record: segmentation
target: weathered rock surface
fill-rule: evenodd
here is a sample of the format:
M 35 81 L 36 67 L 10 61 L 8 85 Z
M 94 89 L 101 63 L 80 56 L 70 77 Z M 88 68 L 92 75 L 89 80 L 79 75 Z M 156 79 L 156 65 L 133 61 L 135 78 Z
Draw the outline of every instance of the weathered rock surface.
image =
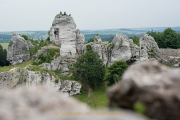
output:
M 9 71 L 3 72 L 0 73 L 0 89 L 10 89 L 19 86 L 25 85 L 26 87 L 30 87 L 38 85 L 41 85 L 46 86 L 52 88 L 57 91 L 59 90 L 67 96 L 71 95 L 80 94 L 81 86 L 81 84 L 74 81 L 68 81 L 70 80 L 63 81 L 53 76 L 48 73 L 42 73 L 38 71 L 31 71 L 26 68 L 25 69 L 19 68 L 14 68 Z M 71 85 L 66 84 L 67 82 Z M 66 91 L 63 90 L 65 89 Z M 69 90 L 66 90 L 67 89 Z
M 38 60 L 38 58 L 39 54 L 43 53 L 45 57 L 46 56 L 48 55 L 48 49 L 50 49 L 59 48 L 59 47 L 52 45 L 47 46 L 41 47 L 41 49 L 37 51 L 36 55 L 33 55 L 32 58 L 33 61 Z
M 116 61 L 122 60 L 125 61 L 129 61 L 133 60 L 135 61 L 144 60 L 148 60 L 148 55 L 146 49 L 142 50 L 141 55 L 140 53 L 140 48 L 136 45 L 134 44 L 132 39 L 130 39 L 125 35 L 121 35 L 117 34 L 114 38 L 111 43 L 105 44 L 107 45 L 102 44 L 102 41 L 100 37 L 99 36 L 95 36 L 94 38 L 94 42 L 88 43 L 87 45 L 91 45 L 92 51 L 96 52 L 98 53 L 100 57 L 103 61 L 106 66 L 110 66 L 111 65 Z M 86 52 L 86 44 L 83 48 L 84 53 Z
M 1 107 L 0 112 L 0 116 L 1 120 L 93 120 L 91 119 L 98 120 L 149 120 L 145 117 L 143 117 L 134 113 L 130 111 L 125 110 L 113 111 L 96 111 L 94 112 L 88 107 L 84 104 L 74 99 L 69 97 L 67 98 L 57 92 L 42 86 L 40 86 L 34 87 L 36 86 L 29 88 L 19 88 L 11 90 L 3 90 L 5 91 L 0 90 L 0 105 Z M 122 113 L 119 115 L 103 115 L 105 112 L 110 114 L 115 113 Z M 87 112 L 91 113 L 91 115 L 85 115 L 86 111 Z M 97 112 L 102 113 L 101 115 L 96 115 Z M 74 112 L 79 113 L 81 113 L 76 115 L 73 114 Z
M 52 26 L 50 30 L 50 40 L 54 42 L 56 45 L 60 45 L 61 47 L 60 49 L 61 63 L 66 64 L 69 66 L 76 62 L 77 57 L 81 56 L 77 54 L 81 53 L 81 52 L 85 39 L 83 34 L 81 34 L 79 30 L 76 30 L 76 25 L 72 17 L 68 15 L 61 14 L 57 14 L 53 22 Z M 69 74 L 65 73 L 62 73 L 62 76 L 66 76 Z
M 39 66 L 47 70 L 52 70 L 53 71 L 62 69 L 61 68 L 61 63 L 60 65 L 61 61 L 61 57 L 60 56 L 58 57 L 50 63 L 44 63 L 40 65 Z
M 63 64 L 61 69 L 61 73 L 60 77 L 64 77 L 69 75 L 69 71 L 68 66 L 67 64 Z
M 10 45 L 8 47 L 7 56 L 7 60 L 10 61 L 11 64 L 14 65 L 29 61 L 30 59 L 30 53 L 29 51 L 30 47 L 34 47 L 33 46 L 30 41 L 26 40 L 22 37 L 19 35 L 15 33 L 13 33 L 13 35 L 11 39 Z
M 148 61 L 130 66 L 123 76 L 121 81 L 113 86 L 108 90 L 107 94 L 110 100 L 110 104 L 115 103 L 120 107 L 124 108 L 133 109 L 133 105 L 137 102 L 141 102 L 145 105 L 146 109 L 146 114 L 151 117 L 154 118 L 161 120 L 179 120 L 180 116 L 179 112 L 180 110 L 180 92 L 179 94 L 180 88 L 180 69 L 171 69 L 164 66 L 163 66 L 157 62 L 146 62 Z
M 139 41 L 140 39 L 140 47 L 143 47 L 143 49 L 147 50 L 148 54 L 149 54 L 149 58 L 153 57 L 154 58 L 160 61 L 162 60 L 162 56 L 158 46 L 153 37 L 152 37 L 147 34 L 143 34 L 140 38 Z

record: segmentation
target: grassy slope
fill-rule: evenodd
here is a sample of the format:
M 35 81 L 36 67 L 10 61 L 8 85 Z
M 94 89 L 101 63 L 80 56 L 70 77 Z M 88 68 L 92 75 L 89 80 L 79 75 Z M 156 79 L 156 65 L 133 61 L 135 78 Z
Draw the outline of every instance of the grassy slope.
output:
M 93 90 L 93 92 L 94 100 L 92 96 L 90 99 L 89 106 L 92 108 L 97 108 L 99 109 L 106 108 L 108 103 L 108 99 L 106 95 L 106 87 L 101 87 L 97 88 L 97 90 Z M 87 91 L 81 91 L 81 94 L 79 95 L 74 96 L 74 98 L 75 98 L 82 102 L 87 103 L 88 93 Z
M 108 99 L 106 95 L 106 91 L 107 87 L 98 87 L 97 90 L 93 90 L 93 95 L 95 99 L 94 100 L 91 96 L 90 100 L 89 105 L 91 108 L 96 108 L 100 109 L 102 108 L 106 108 L 108 103 Z M 60 76 L 61 72 L 61 70 L 51 71 L 46 70 L 37 66 L 34 65 L 29 68 L 29 69 L 34 71 L 47 72 L 51 74 L 51 75 L 55 73 L 55 75 Z M 74 98 L 75 98 L 80 101 L 86 103 L 87 103 L 88 92 L 86 91 L 81 90 L 81 94 L 79 95 L 74 96 Z M 0 72 L 8 71 L 9 70 L 13 68 L 13 66 L 7 66 L 5 67 L 0 67 Z M 14 67 L 19 67 L 24 68 L 26 65 L 31 64 L 31 61 L 26 62 L 21 64 L 19 64 Z M 62 80 L 74 80 L 74 77 L 72 76 L 68 76 L 64 77 L 58 77 Z M 106 75 L 108 74 L 108 70 L 107 69 L 109 68 L 106 68 Z M 72 74 L 72 70 L 70 68 L 69 73 Z M 105 86 L 107 86 L 106 84 L 105 82 Z
M 0 67 L 0 72 L 8 71 L 14 67 L 12 66 L 7 66 L 3 67 Z M 26 65 L 31 64 L 31 61 L 29 61 L 24 63 L 16 65 L 14 66 L 17 67 L 24 68 Z
M 106 95 L 107 86 L 107 82 L 105 82 L 105 87 L 98 87 L 97 90 L 93 90 L 93 95 L 95 99 L 94 100 L 91 96 L 90 100 L 89 105 L 91 108 L 99 108 L 97 109 L 107 108 L 108 100 L 107 96 Z M 87 91 L 82 91 L 81 89 L 81 94 L 79 95 L 74 96 L 74 98 L 75 98 L 82 102 L 87 103 L 88 93 Z M 109 74 L 108 72 L 108 68 L 105 68 L 105 76 Z
M 7 51 L 9 43 L 0 43 L 2 45 L 3 49 L 6 49 Z

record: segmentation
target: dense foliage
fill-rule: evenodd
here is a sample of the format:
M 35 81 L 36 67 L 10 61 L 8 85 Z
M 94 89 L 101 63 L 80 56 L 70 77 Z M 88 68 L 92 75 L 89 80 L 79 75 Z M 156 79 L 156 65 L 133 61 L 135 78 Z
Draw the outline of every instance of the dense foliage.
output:
M 176 33 L 176 31 L 172 30 L 174 29 L 168 28 L 166 29 L 162 32 L 155 32 L 152 30 L 153 31 L 148 31 L 147 34 L 148 34 L 154 38 L 157 43 L 160 49 L 161 48 L 171 48 L 175 49 L 180 48 L 180 33 Z
M 111 85 L 119 81 L 119 80 L 122 76 L 124 72 L 127 68 L 128 66 L 126 62 L 122 61 L 117 61 L 113 63 L 108 69 L 109 75 L 106 76 L 105 80 L 109 82 L 108 85 Z
M 76 76 L 82 79 L 79 81 L 81 81 L 83 85 L 87 85 L 88 88 L 89 86 L 89 84 L 92 88 L 95 84 L 95 86 L 103 82 L 103 81 L 105 74 L 105 66 L 99 56 L 98 53 L 92 51 L 91 47 L 89 46 L 87 46 L 87 50 L 89 50 L 79 58 L 78 58 L 76 63 L 74 65 L 76 72 L 75 71 L 74 76 Z
M 139 46 L 139 37 L 136 36 L 132 37 L 132 36 L 128 38 L 131 39 L 132 39 L 134 44 L 137 44 L 135 45 Z
M 6 59 L 7 53 L 6 49 L 2 49 L 4 48 L 0 45 L 0 66 L 8 66 L 9 64 L 9 63 Z

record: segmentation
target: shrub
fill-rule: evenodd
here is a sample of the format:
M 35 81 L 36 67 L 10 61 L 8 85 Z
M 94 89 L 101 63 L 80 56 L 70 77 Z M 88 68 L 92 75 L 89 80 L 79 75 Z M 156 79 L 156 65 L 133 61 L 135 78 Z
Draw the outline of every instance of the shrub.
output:
M 97 84 L 98 84 L 102 83 L 105 75 L 105 65 L 103 63 L 102 58 L 101 60 L 98 54 L 99 53 L 93 52 L 93 51 L 89 49 L 88 51 L 79 58 L 78 58 L 76 63 L 74 65 L 76 73 L 75 71 L 74 74 L 75 78 L 77 76 L 81 78 L 81 80 L 79 81 L 81 81 L 83 85 L 88 85 L 83 87 L 89 88 L 89 86 L 93 87 L 94 85 L 96 88 Z
M 124 72 L 127 68 L 128 66 L 126 62 L 122 61 L 117 61 L 113 63 L 108 69 L 109 75 L 106 76 L 105 81 L 108 81 L 109 82 L 108 85 L 111 85 L 118 81 L 119 81 L 119 80 L 122 76 Z
M 26 35 L 22 35 L 22 37 L 26 40 L 28 40 L 28 36 Z

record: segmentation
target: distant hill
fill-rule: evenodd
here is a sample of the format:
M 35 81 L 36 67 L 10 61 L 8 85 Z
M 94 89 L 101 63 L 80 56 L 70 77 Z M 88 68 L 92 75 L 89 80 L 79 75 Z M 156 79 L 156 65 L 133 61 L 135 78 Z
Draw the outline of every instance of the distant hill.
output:
M 144 28 L 128 28 L 112 29 L 96 30 L 81 30 L 81 33 L 83 33 L 85 37 L 85 41 L 87 41 L 91 38 L 92 38 L 98 33 L 100 37 L 101 37 L 103 41 L 108 41 L 112 39 L 116 34 L 120 34 L 127 35 L 128 37 L 136 35 L 138 37 L 140 37 L 142 34 L 152 30 L 158 32 L 163 32 L 167 27 L 148 27 Z M 11 39 L 12 35 L 12 32 L 15 32 L 22 35 L 22 34 L 26 35 L 30 38 L 34 38 L 32 39 L 40 41 L 41 39 L 45 40 L 48 36 L 48 31 L 12 31 L 8 32 L 0 32 L 0 43 L 9 43 Z M 180 33 L 180 27 L 170 27 L 178 33 Z

